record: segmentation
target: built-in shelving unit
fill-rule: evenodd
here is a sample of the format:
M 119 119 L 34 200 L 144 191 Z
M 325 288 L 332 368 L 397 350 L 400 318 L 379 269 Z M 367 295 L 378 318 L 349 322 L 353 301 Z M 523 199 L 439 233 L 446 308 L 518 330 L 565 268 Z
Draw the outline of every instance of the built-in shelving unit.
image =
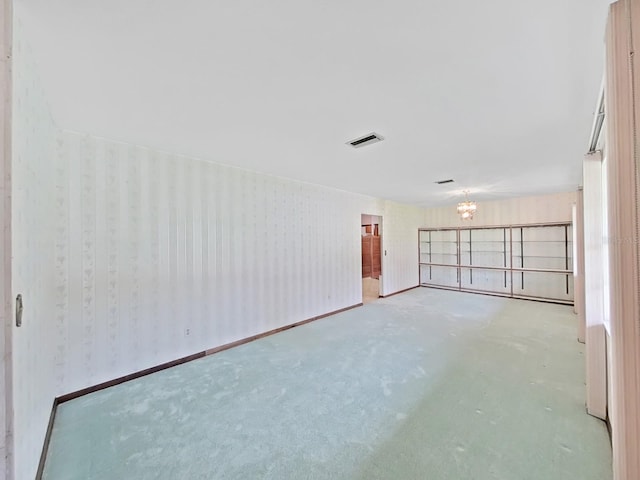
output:
M 424 286 L 476 292 L 573 304 L 573 243 L 572 225 L 568 223 L 555 223 L 464 228 L 419 229 L 420 284 Z

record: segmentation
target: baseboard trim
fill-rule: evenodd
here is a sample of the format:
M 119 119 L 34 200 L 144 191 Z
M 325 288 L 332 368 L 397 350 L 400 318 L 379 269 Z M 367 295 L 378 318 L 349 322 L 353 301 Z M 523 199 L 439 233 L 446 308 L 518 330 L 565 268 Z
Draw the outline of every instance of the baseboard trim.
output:
M 363 302 L 353 305 L 278 328 L 233 342 L 184 357 L 136 372 L 70 393 L 59 396 L 54 399 L 53 404 L 36 475 L 36 480 L 41 480 L 44 470 L 45 464 L 58 405 L 91 393 L 96 392 L 114 386 L 154 373 L 238 346 L 318 320 L 362 306 Z
M 214 354 L 232 348 L 278 333 L 324 318 L 334 315 L 362 306 L 363 302 L 357 304 L 317 316 L 268 331 L 242 339 L 217 347 L 205 351 L 206 355 Z
M 525 300 L 569 306 L 573 306 L 574 302 L 568 301 L 551 299 L 540 297 L 513 294 L 487 291 L 470 289 L 462 289 L 458 287 L 451 287 L 428 284 L 421 284 L 420 287 L 429 288 L 440 290 L 445 290 L 466 293 L 498 297 L 520 300 Z
M 363 302 L 343 308 L 274 329 L 226 344 L 158 365 L 89 387 L 73 392 L 56 397 L 55 401 L 60 404 L 91 393 L 98 391 L 163 370 L 222 351 L 254 341 L 280 332 L 340 313 L 362 306 Z
M 63 403 L 85 395 L 117 385 L 122 383 L 148 375 L 169 368 L 206 356 L 204 351 L 184 357 L 136 372 L 111 380 L 73 392 L 57 397 L 56 399 L 59 403 Z
M 47 455 L 51 437 L 57 409 L 59 403 L 58 398 L 55 398 L 53 402 L 52 408 L 46 432 L 42 450 L 37 470 L 35 480 L 41 480 L 44 470 L 45 463 Z
M 386 298 L 406 292 L 420 287 L 420 285 L 417 285 L 401 290 L 385 295 L 381 295 L 380 298 Z

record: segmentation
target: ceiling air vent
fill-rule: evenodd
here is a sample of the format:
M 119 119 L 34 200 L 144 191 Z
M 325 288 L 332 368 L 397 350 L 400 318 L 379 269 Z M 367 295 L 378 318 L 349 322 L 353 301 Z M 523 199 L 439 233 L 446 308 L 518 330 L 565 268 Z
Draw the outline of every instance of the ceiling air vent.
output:
M 452 183 L 455 181 L 452 179 L 448 179 L 444 180 L 436 181 L 435 183 L 440 185 L 445 184 Z
M 347 142 L 347 144 L 355 148 L 359 148 L 368 145 L 384 140 L 384 137 L 374 132 L 366 135 L 358 138 L 351 141 Z

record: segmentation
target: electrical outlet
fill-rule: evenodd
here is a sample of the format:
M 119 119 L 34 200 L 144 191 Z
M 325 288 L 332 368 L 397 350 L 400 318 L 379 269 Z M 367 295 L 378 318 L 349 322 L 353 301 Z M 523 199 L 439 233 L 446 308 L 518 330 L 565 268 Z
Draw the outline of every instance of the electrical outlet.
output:
M 188 328 L 186 329 L 185 330 L 185 336 L 189 336 L 190 334 L 190 329 Z

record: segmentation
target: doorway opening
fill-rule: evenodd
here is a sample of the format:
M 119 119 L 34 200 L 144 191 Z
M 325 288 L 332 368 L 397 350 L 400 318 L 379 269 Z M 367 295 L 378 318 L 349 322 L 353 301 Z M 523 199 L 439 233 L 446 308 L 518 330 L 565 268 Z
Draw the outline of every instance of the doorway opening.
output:
M 368 303 L 376 300 L 381 296 L 382 270 L 381 254 L 382 250 L 382 217 L 374 215 L 362 214 L 361 219 L 362 264 L 362 287 L 363 303 Z

